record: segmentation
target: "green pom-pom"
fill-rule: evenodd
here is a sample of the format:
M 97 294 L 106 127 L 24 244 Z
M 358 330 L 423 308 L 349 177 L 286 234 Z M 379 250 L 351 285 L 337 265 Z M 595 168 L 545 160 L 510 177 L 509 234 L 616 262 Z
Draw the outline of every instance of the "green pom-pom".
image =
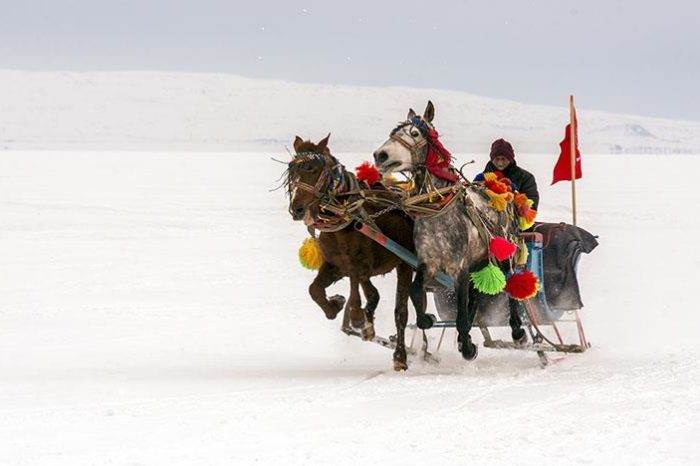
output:
M 490 295 L 496 295 L 504 290 L 506 283 L 506 279 L 504 274 L 501 269 L 492 263 L 489 263 L 486 267 L 476 272 L 471 272 L 470 277 L 475 287 L 479 292 Z

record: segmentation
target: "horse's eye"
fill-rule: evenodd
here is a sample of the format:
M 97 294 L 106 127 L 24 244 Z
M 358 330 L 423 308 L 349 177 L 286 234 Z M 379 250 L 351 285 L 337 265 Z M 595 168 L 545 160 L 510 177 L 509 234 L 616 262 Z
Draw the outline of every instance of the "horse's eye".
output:
M 420 132 L 414 129 L 410 131 L 410 133 L 412 137 L 416 138 L 417 137 L 420 135 Z

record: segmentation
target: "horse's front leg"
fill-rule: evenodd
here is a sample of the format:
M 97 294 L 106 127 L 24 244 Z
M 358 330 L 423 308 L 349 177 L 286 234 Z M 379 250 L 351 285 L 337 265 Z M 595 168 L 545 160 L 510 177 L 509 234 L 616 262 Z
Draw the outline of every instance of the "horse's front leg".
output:
M 342 309 L 346 299 L 339 295 L 332 296 L 329 301 L 326 296 L 326 289 L 332 284 L 342 278 L 342 274 L 338 268 L 326 262 L 324 262 L 320 268 L 316 277 L 309 287 L 309 293 L 312 298 L 321 308 L 328 319 L 334 319 Z
M 369 278 L 363 278 L 360 283 L 366 299 L 364 311 L 364 316 L 366 320 L 363 330 L 363 337 L 368 340 L 375 337 L 374 322 L 375 311 L 378 305 L 380 296 L 378 291 L 374 285 L 371 282 Z
M 394 363 L 394 369 L 398 371 L 407 369 L 407 359 L 405 343 L 405 329 L 407 324 L 408 310 L 408 298 L 411 285 L 412 271 L 410 267 L 404 264 L 397 265 L 397 284 L 395 308 L 395 323 L 397 332 L 396 347 L 393 357 Z
M 436 320 L 434 316 L 426 313 L 427 303 L 425 288 L 425 286 L 428 276 L 427 267 L 425 263 L 420 263 L 417 269 L 416 274 L 410 289 L 410 297 L 416 312 L 416 323 L 417 327 L 424 330 L 432 327 Z
M 468 270 L 462 270 L 458 275 L 456 282 L 457 300 L 457 313 L 456 324 L 458 335 L 459 349 L 464 359 L 471 360 L 477 358 L 478 350 L 471 340 L 470 331 L 474 321 L 476 313 L 476 291 L 470 279 Z

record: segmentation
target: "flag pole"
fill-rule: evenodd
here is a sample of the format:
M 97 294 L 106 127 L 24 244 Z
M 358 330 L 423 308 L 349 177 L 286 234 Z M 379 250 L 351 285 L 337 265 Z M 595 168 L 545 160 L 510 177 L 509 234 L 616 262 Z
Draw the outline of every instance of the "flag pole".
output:
M 575 186 L 576 178 L 576 145 L 577 129 L 575 123 L 574 96 L 570 95 L 569 103 L 570 115 L 570 151 L 571 183 L 572 210 L 573 224 L 575 227 L 577 224 L 576 193 L 576 184 Z

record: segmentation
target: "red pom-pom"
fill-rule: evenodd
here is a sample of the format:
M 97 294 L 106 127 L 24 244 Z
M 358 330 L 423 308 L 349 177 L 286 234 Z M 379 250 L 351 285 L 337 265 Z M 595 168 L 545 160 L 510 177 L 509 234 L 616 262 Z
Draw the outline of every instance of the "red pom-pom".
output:
M 517 246 L 506 239 L 502 237 L 495 237 L 490 240 L 490 244 L 489 246 L 491 254 L 499 261 L 503 261 L 511 257 L 517 250 Z
M 514 274 L 507 280 L 505 290 L 509 293 L 511 297 L 517 300 L 526 300 L 535 296 L 539 290 L 539 281 L 535 274 L 528 270 L 525 270 Z
M 375 166 L 366 161 L 356 168 L 356 176 L 358 180 L 366 182 L 370 187 L 381 180 L 381 176 L 379 172 Z

